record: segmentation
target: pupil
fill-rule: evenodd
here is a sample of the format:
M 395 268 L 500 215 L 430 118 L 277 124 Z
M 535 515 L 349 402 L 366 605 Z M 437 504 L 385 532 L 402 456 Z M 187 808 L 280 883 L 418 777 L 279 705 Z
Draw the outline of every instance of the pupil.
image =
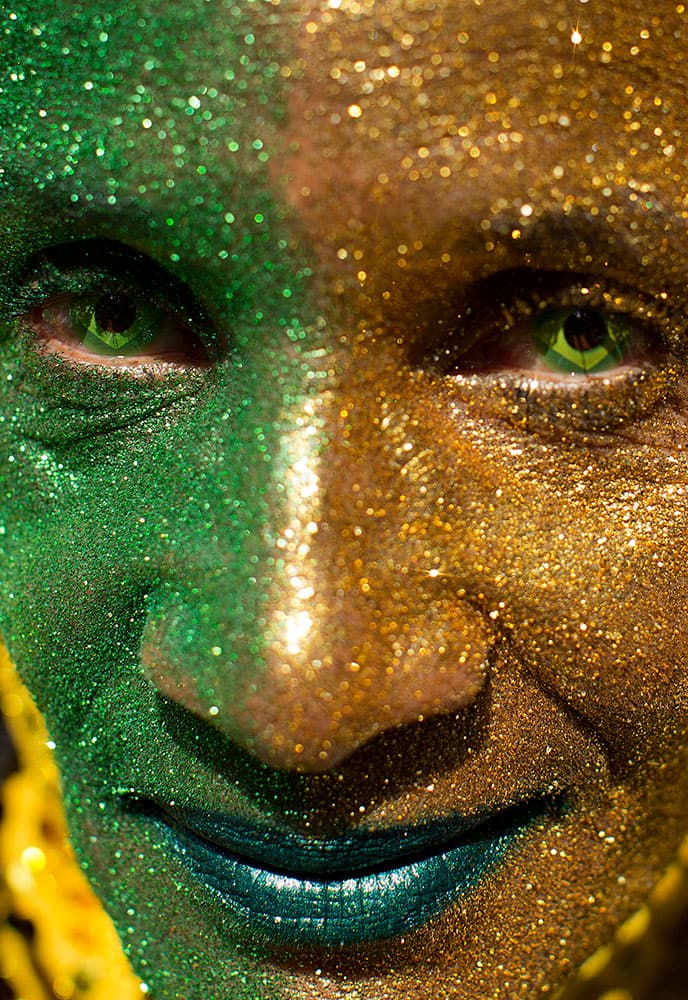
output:
M 99 327 L 109 333 L 122 333 L 131 327 L 135 320 L 137 311 L 135 303 L 130 296 L 124 293 L 115 292 L 103 295 L 97 302 L 94 309 L 94 318 Z
M 584 352 L 596 347 L 603 343 L 607 336 L 606 322 L 598 311 L 590 309 L 581 309 L 570 312 L 563 325 L 564 336 L 569 346 L 578 351 Z

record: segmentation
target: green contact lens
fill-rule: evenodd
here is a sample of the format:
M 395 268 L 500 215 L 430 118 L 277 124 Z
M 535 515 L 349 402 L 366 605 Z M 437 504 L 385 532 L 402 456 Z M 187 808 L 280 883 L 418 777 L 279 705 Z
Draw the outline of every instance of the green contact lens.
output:
M 159 333 L 164 317 L 160 309 L 141 302 L 140 298 L 125 291 L 114 291 L 95 296 L 82 296 L 70 306 L 70 318 L 76 333 L 85 347 L 102 354 L 136 353 Z
M 634 326 L 626 315 L 587 308 L 571 309 L 547 310 L 539 315 L 534 322 L 532 335 L 539 354 L 551 368 L 569 373 L 594 373 L 612 368 L 620 364 L 628 355 L 633 345 Z

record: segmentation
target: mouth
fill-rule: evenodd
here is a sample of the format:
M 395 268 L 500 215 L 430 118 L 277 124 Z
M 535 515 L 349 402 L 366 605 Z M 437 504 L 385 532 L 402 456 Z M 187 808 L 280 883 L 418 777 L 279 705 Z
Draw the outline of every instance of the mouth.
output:
M 476 816 L 453 816 L 429 824 L 376 831 L 354 831 L 333 839 L 311 838 L 280 830 L 261 829 L 230 816 L 168 807 L 150 800 L 126 796 L 125 807 L 155 825 L 195 883 L 217 899 L 230 917 L 246 925 L 266 942 L 304 947 L 337 948 L 399 937 L 417 930 L 469 894 L 553 803 L 540 797 Z

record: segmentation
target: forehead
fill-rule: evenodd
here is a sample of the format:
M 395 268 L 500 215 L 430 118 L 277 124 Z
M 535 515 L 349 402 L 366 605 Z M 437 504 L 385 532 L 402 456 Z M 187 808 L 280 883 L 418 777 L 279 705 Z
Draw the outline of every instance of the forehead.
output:
M 58 141 L 60 131 L 76 146 L 71 153 L 85 155 L 88 143 L 77 143 L 84 129 L 91 140 L 122 137 L 124 147 L 136 150 L 142 136 L 148 151 L 182 157 L 173 140 L 182 136 L 213 153 L 234 151 L 230 130 L 246 134 L 276 123 L 297 142 L 305 124 L 316 122 L 321 154 L 355 137 L 362 156 L 374 147 L 381 155 L 389 144 L 414 146 L 418 160 L 451 155 L 461 147 L 478 159 L 472 140 L 482 138 L 487 146 L 517 144 L 524 138 L 515 128 L 584 126 L 608 118 L 611 104 L 619 134 L 640 130 L 639 119 L 670 114 L 683 93 L 685 52 L 683 4 L 655 16 L 636 3 L 572 4 L 566 0 L 517 0 L 507 5 L 500 0 L 404 0 L 322 0 L 318 2 L 188 0 L 170 4 L 143 0 L 111 6 L 105 15 L 91 3 L 69 8 L 69 17 L 53 5 L 19 4 L 4 17 L 2 44 L 7 69 L 1 103 L 16 131 Z
M 557 207 L 565 215 L 584 213 L 613 219 L 619 228 L 651 210 L 684 217 L 683 162 L 684 7 L 680 5 L 660 17 L 637 4 L 577 4 L 552 2 L 370 3 L 342 0 L 313 15 L 299 34 L 302 75 L 290 94 L 291 127 L 300 134 L 298 150 L 290 161 L 293 200 L 317 219 L 319 205 L 332 205 L 342 231 L 345 213 L 379 241 L 415 233 L 424 241 L 436 237 L 437 246 L 451 242 L 446 229 L 499 229 L 498 216 L 504 216 L 503 231 L 536 223 L 539 208 Z
M 545 214 L 592 218 L 615 229 L 614 243 L 643 238 L 647 258 L 671 233 L 682 239 L 685 215 L 683 117 L 686 16 L 683 5 L 670 5 L 658 15 L 642 3 L 571 3 L 566 0 L 404 0 L 322 0 L 141 2 L 102 7 L 87 3 L 59 10 L 52 4 L 17 4 L 4 18 L 2 42 L 7 68 L 1 101 L 5 225 L 44 226 L 48 205 L 53 225 L 99 227 L 103 235 L 118 234 L 125 215 L 132 241 L 166 256 L 192 258 L 227 279 L 223 264 L 249 242 L 255 256 L 263 245 L 307 245 L 320 265 L 337 273 L 342 261 L 357 262 L 351 275 L 371 278 L 370 258 L 397 265 L 399 245 L 409 248 L 419 271 L 447 256 L 480 261 L 475 247 L 504 253 L 515 228 L 527 238 Z M 583 253 L 595 238 L 582 235 Z

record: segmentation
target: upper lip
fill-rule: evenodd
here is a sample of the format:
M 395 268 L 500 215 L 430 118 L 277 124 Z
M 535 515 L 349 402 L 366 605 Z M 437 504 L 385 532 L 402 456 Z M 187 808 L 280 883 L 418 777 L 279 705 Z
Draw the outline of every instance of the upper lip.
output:
M 198 839 L 255 867 L 293 876 L 332 879 L 349 878 L 392 869 L 450 849 L 475 838 L 507 830 L 523 822 L 531 814 L 542 809 L 546 802 L 552 805 L 552 796 L 541 793 L 518 803 L 482 810 L 470 815 L 454 814 L 414 826 L 407 825 L 375 830 L 350 830 L 334 837 L 313 837 L 271 826 L 260 826 L 236 816 L 167 804 L 135 796 L 127 796 L 129 808 L 148 814 L 187 835 Z

